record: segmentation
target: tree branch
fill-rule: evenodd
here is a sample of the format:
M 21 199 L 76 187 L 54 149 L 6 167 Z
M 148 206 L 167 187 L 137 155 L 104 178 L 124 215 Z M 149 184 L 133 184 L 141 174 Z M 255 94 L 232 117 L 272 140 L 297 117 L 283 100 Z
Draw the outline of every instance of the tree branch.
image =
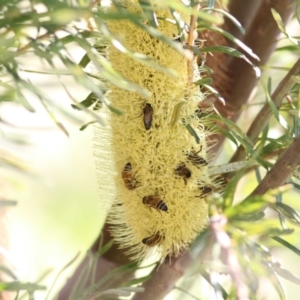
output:
M 164 263 L 156 268 L 152 273 L 153 277 L 143 284 L 145 291 L 142 293 L 136 293 L 132 300 L 160 300 L 164 298 L 175 286 L 176 282 L 184 275 L 186 269 L 190 266 L 191 260 L 190 254 L 186 252 L 179 257 L 175 258 L 165 259 Z
M 257 11 L 259 6 L 261 3 L 261 1 L 248 1 L 232 0 L 229 2 L 228 9 L 230 13 L 230 14 L 238 20 L 246 31 L 248 31 L 248 29 Z M 224 26 L 221 26 L 238 39 L 242 40 L 243 36 L 240 30 L 227 18 L 225 18 L 224 22 Z M 228 46 L 232 46 L 234 45 L 229 42 Z
M 276 188 L 281 186 L 285 184 L 287 180 L 291 177 L 293 169 L 300 163 L 300 135 L 298 135 L 293 142 L 287 149 L 279 158 L 270 171 L 268 172 L 264 178 L 256 188 L 251 194 L 251 196 L 257 195 L 261 195 L 265 194 L 268 190 Z

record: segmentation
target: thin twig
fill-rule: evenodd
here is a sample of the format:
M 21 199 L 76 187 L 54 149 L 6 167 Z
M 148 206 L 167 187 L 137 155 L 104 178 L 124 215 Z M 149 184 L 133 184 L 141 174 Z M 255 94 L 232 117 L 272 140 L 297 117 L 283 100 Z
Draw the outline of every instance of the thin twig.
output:
M 195 40 L 194 33 L 195 33 L 197 17 L 193 15 L 190 18 L 190 23 L 188 35 L 187 40 L 187 45 L 192 55 L 192 57 L 187 61 L 188 79 L 188 96 L 191 92 L 191 89 L 193 84 L 194 66 L 194 53 L 192 49 L 191 48 L 194 44 L 194 38 Z M 194 10 L 198 11 L 200 8 L 200 3 L 199 3 L 194 6 Z

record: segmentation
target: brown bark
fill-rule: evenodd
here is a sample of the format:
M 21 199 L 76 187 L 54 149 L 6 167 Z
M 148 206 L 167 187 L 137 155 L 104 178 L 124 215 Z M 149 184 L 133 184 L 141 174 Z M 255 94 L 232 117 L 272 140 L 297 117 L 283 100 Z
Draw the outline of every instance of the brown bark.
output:
M 177 258 L 165 259 L 164 263 L 156 268 L 152 273 L 153 277 L 145 283 L 144 282 L 143 286 L 145 290 L 143 293 L 136 293 L 132 300 L 158 300 L 162 299 L 174 288 L 177 281 L 184 275 L 185 271 L 191 263 L 191 256 L 187 252 L 181 256 Z
M 232 16 L 236 18 L 241 24 L 245 30 L 246 31 L 248 31 L 248 29 L 251 24 L 254 17 L 261 3 L 261 1 L 247 1 L 234 0 L 230 1 L 228 6 L 228 10 Z M 225 29 L 238 39 L 243 40 L 243 36 L 240 30 L 227 18 L 225 18 L 223 28 Z M 234 46 L 233 44 L 229 42 L 228 46 Z
M 251 194 L 251 196 L 257 195 L 261 195 L 265 194 L 268 190 L 276 188 L 281 186 L 285 184 L 287 180 L 291 177 L 293 169 L 300 163 L 300 135 L 298 135 L 293 142 L 289 147 L 279 158 L 271 170 L 267 174 L 264 178 L 256 188 Z

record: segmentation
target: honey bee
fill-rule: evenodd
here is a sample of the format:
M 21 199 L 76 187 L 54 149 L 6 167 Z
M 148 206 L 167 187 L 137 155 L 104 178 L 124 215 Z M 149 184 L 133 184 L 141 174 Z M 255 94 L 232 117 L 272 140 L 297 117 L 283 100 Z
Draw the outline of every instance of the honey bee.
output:
M 207 166 L 208 164 L 206 160 L 197 154 L 201 151 L 201 148 L 198 152 L 192 151 L 188 154 L 188 159 L 195 165 L 200 165 Z
M 145 129 L 148 130 L 150 129 L 152 125 L 153 109 L 151 105 L 152 104 L 146 103 L 143 109 L 143 112 L 144 118 L 143 118 Z
M 200 197 L 205 196 L 206 196 L 210 193 L 212 192 L 212 188 L 208 186 L 202 186 L 204 187 L 200 187 L 201 194 Z
M 175 169 L 175 173 L 180 176 L 184 178 L 185 184 L 187 184 L 187 179 L 191 177 L 191 171 L 186 167 L 185 163 L 182 163 Z
M 137 187 L 137 181 L 132 174 L 132 167 L 131 163 L 128 162 L 125 166 L 122 172 L 122 178 L 125 185 L 127 189 L 131 190 Z
M 224 190 L 227 184 L 227 180 L 222 176 L 221 175 L 217 176 L 217 177 L 213 179 L 213 183 L 217 185 L 221 190 Z
M 213 191 L 212 187 L 208 186 L 202 186 L 200 187 L 199 188 L 201 192 L 199 196 L 195 196 L 195 197 L 207 199 L 205 198 Z
M 142 201 L 144 205 L 149 206 L 149 208 L 153 208 L 158 210 L 159 211 L 163 211 L 167 212 L 168 210 L 168 208 L 164 201 L 158 196 L 154 195 L 151 195 L 143 197 Z
M 152 247 L 158 245 L 164 238 L 163 236 L 158 233 L 160 232 L 157 232 L 157 233 L 143 239 L 142 238 L 142 243 L 150 247 Z

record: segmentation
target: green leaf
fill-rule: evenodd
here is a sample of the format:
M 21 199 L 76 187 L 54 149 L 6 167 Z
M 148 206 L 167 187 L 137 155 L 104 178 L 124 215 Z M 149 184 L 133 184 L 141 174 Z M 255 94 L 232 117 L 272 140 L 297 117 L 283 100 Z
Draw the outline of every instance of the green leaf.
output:
M 244 160 L 246 161 L 239 161 L 225 164 L 219 165 L 212 165 L 208 167 L 208 171 L 210 175 L 213 175 L 227 173 L 237 171 L 242 169 L 243 168 L 247 168 L 256 164 L 253 162 L 248 160 Z
M 240 179 L 241 179 L 245 172 L 245 170 L 241 170 L 229 181 L 224 191 L 223 196 L 224 202 L 223 206 L 223 210 L 229 209 L 232 205 L 236 188 L 237 185 Z
M 78 110 L 82 110 L 80 106 L 83 106 L 87 108 L 91 106 L 96 102 L 98 101 L 98 99 L 92 91 L 83 101 L 78 104 L 80 105 L 71 104 L 72 108 Z
M 232 15 L 226 11 L 222 9 L 216 8 L 203 8 L 202 11 L 212 11 L 217 12 L 222 14 L 230 20 L 243 35 L 245 34 L 245 30 L 240 22 Z
M 114 279 L 123 277 L 124 275 L 137 269 L 138 263 L 136 262 L 131 262 L 127 264 L 116 268 L 102 277 L 101 279 L 97 281 L 97 284 L 92 287 L 94 291 L 98 286 L 98 288 L 105 285 L 105 283 L 109 281 L 112 277 L 116 277 Z
M 212 84 L 213 80 L 210 78 L 203 78 L 199 80 L 198 80 L 192 84 L 196 85 L 194 86 L 200 86 L 200 87 L 204 85 L 208 85 Z
M 63 132 L 64 132 L 67 137 L 69 137 L 69 133 L 68 132 L 62 123 L 58 121 L 55 115 L 54 114 L 44 102 L 44 99 L 39 95 L 37 95 L 40 100 L 41 103 L 44 107 L 50 117 L 53 121 L 62 131 Z
M 48 292 L 45 298 L 45 300 L 47 300 L 48 299 L 51 292 L 60 276 L 64 271 L 76 261 L 79 256 L 79 253 L 75 255 L 75 257 L 70 260 L 58 273 L 52 283 L 52 284 L 48 290 Z
M 250 197 L 245 199 L 245 200 L 234 206 L 229 207 L 228 206 L 224 212 L 228 219 L 233 218 L 236 216 L 240 216 L 254 214 L 258 213 L 264 209 L 270 202 L 264 198 L 267 198 L 263 196 L 253 196 L 255 197 Z
M 281 300 L 286 300 L 286 295 L 283 287 L 282 284 L 279 279 L 276 273 L 273 268 L 271 268 L 268 264 L 264 264 L 264 268 L 266 269 L 268 274 L 269 274 L 268 278 L 271 283 L 278 294 Z
M 268 163 L 264 161 L 261 157 L 257 155 L 256 151 L 253 150 L 254 146 L 252 142 L 245 133 L 243 133 L 239 127 L 233 122 L 227 119 L 223 119 L 225 124 L 231 132 L 233 135 L 238 141 L 247 151 L 251 156 L 254 159 L 262 166 L 266 169 L 268 169 L 269 165 Z
M 205 270 L 204 270 L 202 271 L 201 272 L 201 276 L 212 286 L 215 291 L 215 292 L 220 293 L 223 297 L 223 299 L 228 299 L 228 295 L 226 291 L 223 287 L 222 285 L 215 281 L 213 280 L 212 282 L 210 274 Z
M 275 9 L 271 8 L 271 11 L 275 21 L 276 21 L 278 27 L 281 32 L 294 44 L 298 46 L 300 46 L 300 41 L 290 36 L 286 31 L 285 26 L 282 20 L 280 15 L 279 14 Z
M 85 53 L 78 64 L 80 66 L 83 68 L 84 68 L 90 63 L 90 59 L 87 53 Z
M 172 1 L 174 0 L 166 0 L 163 2 L 176 11 L 181 12 L 181 13 L 195 16 L 199 17 L 200 19 L 209 23 L 220 25 L 223 23 L 223 20 L 220 18 L 208 13 L 207 12 L 202 10 L 200 11 L 197 10 L 192 7 L 183 4 L 183 3 Z
M 185 127 L 192 136 L 194 137 L 197 144 L 200 144 L 200 139 L 197 133 L 190 125 L 191 124 L 186 124 Z
M 278 220 L 271 220 L 261 219 L 260 221 L 256 222 L 236 221 L 234 219 L 230 220 L 230 225 L 234 227 L 235 229 L 237 228 L 246 232 L 248 237 L 253 236 L 262 236 L 266 235 L 268 236 L 289 235 L 291 234 L 295 231 L 292 229 L 283 229 L 276 227 Z
M 288 46 L 284 46 L 276 48 L 276 52 L 279 51 L 286 51 L 291 52 L 295 54 L 298 52 L 299 54 L 300 50 L 299 46 L 295 45 L 286 45 Z
M 274 268 L 276 273 L 281 277 L 295 284 L 300 285 L 300 277 L 299 277 L 295 275 L 289 271 L 281 267 L 281 266 L 277 264 L 274 266 L 273 264 L 273 268 Z
M 89 125 L 97 123 L 98 122 L 94 120 L 92 121 L 91 121 L 87 123 L 85 123 L 85 124 L 81 126 L 79 130 L 82 131 L 86 129 Z
M 237 57 L 244 60 L 245 61 L 250 65 L 251 65 L 256 75 L 256 78 L 258 78 L 261 76 L 261 72 L 259 68 L 250 61 L 244 54 L 237 50 L 233 48 L 224 46 L 208 46 L 210 47 L 205 47 L 200 49 L 201 52 L 218 52 L 225 53 L 232 56 Z
M 39 285 L 34 283 L 22 283 L 18 281 L 8 282 L 4 282 L 0 281 L 0 292 L 5 291 L 20 291 L 25 290 L 29 292 L 27 293 L 31 293 L 35 291 L 46 290 L 46 286 Z
M 285 240 L 277 236 L 275 236 L 271 238 L 273 239 L 281 244 L 299 256 L 300 256 L 300 250 L 293 245 L 288 242 Z
M 218 91 L 209 85 L 203 83 L 200 85 L 204 85 L 202 86 L 204 87 L 217 97 L 223 104 L 225 104 L 225 100 L 218 92 Z
M 107 29 L 106 25 L 102 22 L 99 26 L 100 26 L 101 30 L 106 37 L 112 44 L 114 47 L 122 53 L 126 54 L 128 57 L 133 59 L 139 62 L 144 65 L 148 66 L 168 75 L 173 77 L 177 77 L 178 73 L 174 70 L 161 65 L 153 59 L 146 55 L 142 53 L 138 53 L 131 50 L 127 48 Z M 152 27 L 148 27 L 153 29 L 155 29 Z
M 101 256 L 109 250 L 112 246 L 114 242 L 113 239 L 112 239 L 99 249 L 98 252 L 99 256 Z
M 272 111 L 274 116 L 281 126 L 289 132 L 290 132 L 290 128 L 287 122 L 279 113 L 279 112 L 276 107 L 272 99 L 271 98 L 270 94 L 267 88 L 263 82 L 261 82 L 263 88 L 265 93 L 267 102 L 269 105 Z
M 174 107 L 171 120 L 171 127 L 172 127 L 177 123 L 180 118 L 180 113 L 182 108 L 185 103 L 185 101 L 180 101 L 182 102 L 177 103 Z
M 231 220 L 236 221 L 240 221 L 255 222 L 261 220 L 265 215 L 266 214 L 262 211 L 258 211 L 260 212 L 256 212 L 249 214 L 248 214 L 237 216 L 237 215 L 232 217 Z
M 16 206 L 18 202 L 14 200 L 0 200 L 0 208 L 8 206 Z
M 275 202 L 277 203 L 270 204 L 269 207 L 272 208 L 285 216 L 288 221 L 295 225 L 300 225 L 300 214 L 295 210 L 291 207 L 285 204 L 280 202 Z
M 254 53 L 253 53 L 252 49 L 251 49 L 239 40 L 229 33 L 222 29 L 217 27 L 200 24 L 198 27 L 198 31 L 209 30 L 214 31 L 224 36 L 237 45 L 249 55 L 258 61 L 260 61 L 259 57 Z
M 148 0 L 138 0 L 139 3 L 143 11 L 146 18 L 149 22 L 152 27 L 156 28 L 158 27 L 158 23 L 157 18 L 153 10 L 153 8 L 151 2 Z
M 118 115 L 122 115 L 123 113 L 124 112 L 115 107 L 110 105 L 108 105 L 109 110 Z
M 3 265 L 0 265 L 0 272 L 3 273 L 4 273 L 12 278 L 12 279 L 17 280 L 17 277 L 10 269 Z
M 149 280 L 149 279 L 154 275 L 150 274 L 149 275 L 137 278 L 132 279 L 128 281 L 123 285 L 125 286 L 129 286 L 143 283 Z
M 268 169 L 269 165 L 269 163 L 265 161 L 259 156 L 257 154 L 255 150 L 253 150 L 254 146 L 253 143 L 249 138 L 235 123 L 230 120 L 224 118 L 219 114 L 211 114 L 210 118 L 211 120 L 220 121 L 224 124 L 226 125 L 229 130 L 229 131 L 247 151 L 252 157 L 254 159 L 262 166 L 266 169 Z
M 280 149 L 284 149 L 288 147 L 291 142 L 290 140 L 289 143 L 285 144 L 282 143 L 282 142 L 275 140 L 276 141 L 271 141 L 261 149 L 260 154 L 262 156 L 264 156 L 273 152 Z M 267 138 L 266 140 L 268 140 Z
M 146 98 L 149 98 L 150 92 L 138 85 L 125 79 L 121 74 L 114 70 L 110 62 L 104 57 L 94 48 L 79 34 L 74 39 L 87 53 L 90 59 L 98 70 L 101 71 L 101 76 L 119 88 L 124 89 L 130 91 L 137 92 Z M 102 101 L 102 97 L 98 97 L 101 99 Z

